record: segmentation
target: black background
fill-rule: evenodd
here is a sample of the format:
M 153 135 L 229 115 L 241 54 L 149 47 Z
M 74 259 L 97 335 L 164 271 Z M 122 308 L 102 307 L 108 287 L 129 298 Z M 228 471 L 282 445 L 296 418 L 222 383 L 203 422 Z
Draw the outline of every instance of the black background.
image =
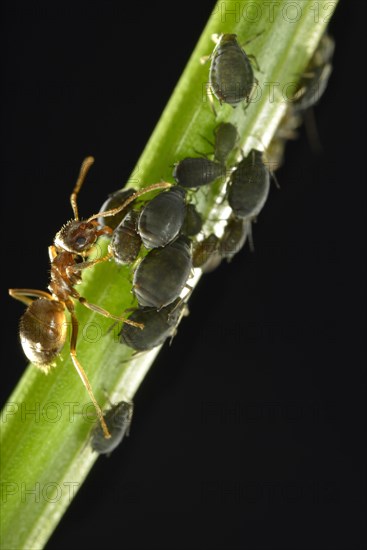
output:
M 313 155 L 304 132 L 299 140 L 288 145 L 286 166 L 279 172 L 280 192 L 273 186 L 268 202 L 254 230 L 256 253 L 247 250 L 203 280 L 192 298 L 190 319 L 184 320 L 171 348 L 165 347 L 137 395 L 131 436 L 108 458 L 100 458 L 47 546 L 51 550 L 69 547 L 141 549 L 351 549 L 363 548 L 364 499 L 363 420 L 364 378 L 364 231 L 365 87 L 361 73 L 364 63 L 361 53 L 365 20 L 364 2 L 357 1 L 339 4 L 330 28 L 337 42 L 334 70 L 327 93 L 315 111 L 324 153 L 320 158 Z M 69 194 L 83 156 L 93 154 L 97 159 L 80 199 L 80 211 L 87 215 L 96 210 L 107 194 L 125 182 L 155 125 L 207 20 L 212 2 L 172 3 L 159 7 L 159 3 L 88 2 L 72 6 L 3 2 L 1 39 L 2 75 L 1 101 L 2 259 L 2 301 L 3 327 L 1 394 L 3 403 L 21 375 L 25 361 L 17 339 L 17 323 L 23 307 L 7 297 L 7 287 L 46 288 L 48 275 L 47 247 L 60 227 L 70 217 Z

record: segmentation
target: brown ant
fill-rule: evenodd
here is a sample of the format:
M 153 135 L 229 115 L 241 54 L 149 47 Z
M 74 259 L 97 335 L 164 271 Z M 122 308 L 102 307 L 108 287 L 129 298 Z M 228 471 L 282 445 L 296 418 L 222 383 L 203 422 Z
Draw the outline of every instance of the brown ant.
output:
M 106 438 L 111 438 L 100 407 L 97 402 L 86 374 L 77 358 L 76 347 L 78 332 L 78 322 L 74 305 L 74 299 L 89 309 L 111 319 L 127 323 L 142 329 L 143 325 L 112 314 L 99 306 L 89 302 L 76 291 L 74 286 L 81 282 L 83 270 L 110 259 L 113 254 L 109 251 L 104 257 L 91 260 L 88 259 L 99 236 L 112 234 L 114 230 L 107 226 L 101 226 L 97 218 L 113 216 L 125 208 L 138 197 L 153 190 L 169 188 L 172 184 L 164 182 L 151 185 L 130 196 L 120 206 L 93 215 L 86 220 L 79 220 L 77 197 L 87 174 L 94 161 L 94 157 L 86 157 L 82 164 L 78 178 L 70 198 L 74 219 L 66 223 L 56 235 L 53 245 L 48 248 L 51 265 L 51 280 L 47 290 L 51 292 L 29 289 L 9 289 L 9 295 L 28 306 L 20 321 L 20 335 L 22 347 L 27 358 L 46 374 L 55 365 L 54 361 L 64 346 L 67 334 L 65 309 L 69 311 L 71 319 L 70 357 L 93 403 Z

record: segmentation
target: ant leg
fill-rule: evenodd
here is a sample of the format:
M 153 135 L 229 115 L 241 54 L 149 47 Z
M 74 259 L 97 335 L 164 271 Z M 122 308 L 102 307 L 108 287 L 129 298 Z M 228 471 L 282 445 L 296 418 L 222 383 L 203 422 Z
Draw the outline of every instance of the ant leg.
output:
M 83 297 L 81 296 L 78 297 L 74 296 L 79 302 L 92 311 L 98 313 L 107 318 L 109 318 L 117 321 L 121 321 L 141 329 L 145 328 L 143 324 L 132 321 L 123 317 L 114 315 L 97 305 L 89 302 Z
M 108 254 L 107 254 L 101 258 L 96 258 L 98 259 L 88 261 L 78 264 L 77 264 L 67 267 L 66 271 L 67 275 L 69 278 L 73 275 L 85 269 L 87 269 L 99 263 L 102 263 L 108 260 L 112 257 L 112 252 L 108 252 Z
M 48 252 L 50 261 L 52 264 L 52 261 L 56 258 L 57 254 L 56 247 L 53 245 L 52 245 L 48 247 Z
M 70 355 L 75 368 L 81 379 L 92 401 L 97 413 L 105 438 L 107 439 L 111 437 L 104 419 L 102 411 L 93 393 L 90 383 L 84 370 L 79 362 L 77 358 L 76 349 L 76 345 L 78 333 L 78 321 L 74 311 L 74 307 L 72 302 L 67 302 L 66 305 L 71 315 L 72 331 L 70 345 Z
M 85 158 L 81 166 L 78 178 L 72 193 L 70 197 L 70 201 L 73 211 L 75 220 L 79 220 L 78 210 L 77 203 L 77 197 L 80 190 L 85 180 L 87 174 L 90 168 L 94 162 L 94 158 L 90 156 Z
M 26 305 L 29 306 L 34 300 L 29 297 L 44 298 L 49 300 L 53 300 L 52 296 L 48 293 L 44 291 L 40 290 L 26 289 L 9 289 L 9 295 L 15 299 L 20 301 Z

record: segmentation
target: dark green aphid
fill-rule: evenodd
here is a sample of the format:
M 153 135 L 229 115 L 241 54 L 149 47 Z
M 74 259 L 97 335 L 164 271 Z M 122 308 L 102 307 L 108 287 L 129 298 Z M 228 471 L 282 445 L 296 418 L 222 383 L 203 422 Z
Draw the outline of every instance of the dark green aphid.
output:
M 124 218 L 114 231 L 111 240 L 109 248 L 112 253 L 115 260 L 118 264 L 126 265 L 135 261 L 140 251 L 142 242 L 141 238 L 137 230 L 137 226 L 139 215 L 137 211 L 132 210 L 126 214 Z
M 133 281 L 133 292 L 137 298 L 139 305 L 145 307 L 151 307 L 159 309 L 171 303 L 178 297 L 185 286 L 191 272 L 192 266 L 191 241 L 184 236 L 180 236 L 174 241 L 162 248 L 158 248 L 154 249 L 147 254 L 135 270 Z
M 215 131 L 215 153 L 214 151 L 215 160 L 220 163 L 225 164 L 226 161 L 229 155 L 235 148 L 239 138 L 238 134 L 237 129 L 233 124 L 229 123 L 223 123 L 217 127 Z
M 254 85 L 256 81 L 254 75 L 250 60 L 245 52 L 239 45 L 237 41 L 237 35 L 233 34 L 222 34 L 211 56 L 211 64 L 209 74 L 209 81 L 211 89 L 216 98 L 222 103 L 228 103 L 234 107 L 245 99 L 248 103 Z
M 230 262 L 233 258 L 244 246 L 251 230 L 251 222 L 239 218 L 231 217 L 228 222 L 220 241 L 219 250 L 221 256 Z
M 167 338 L 175 335 L 177 327 L 182 317 L 185 313 L 187 309 L 185 302 L 178 297 L 174 302 L 163 308 L 158 311 L 153 308 L 139 308 L 130 316 L 130 320 L 140 323 L 144 325 L 144 329 L 142 330 L 131 325 L 123 324 L 121 331 L 119 334 L 121 343 L 123 343 L 137 351 L 146 351 L 164 343 Z
M 216 162 L 202 157 L 188 157 L 175 164 L 173 176 L 179 185 L 186 188 L 195 188 L 212 183 L 220 177 L 225 177 L 225 166 L 221 163 Z
M 289 103 L 277 129 L 266 151 L 266 163 L 271 173 L 279 169 L 282 165 L 284 161 L 285 148 L 288 140 L 294 140 L 298 138 L 298 130 L 302 123 L 302 116 L 296 112 L 293 106 L 293 103 Z
M 186 194 L 185 190 L 179 187 L 173 187 L 166 192 L 161 193 L 154 198 L 144 206 L 141 212 L 138 223 L 138 230 L 142 240 L 146 248 L 150 248 L 163 247 L 173 240 L 179 233 L 185 217 L 186 204 L 185 199 Z
M 128 198 L 137 191 L 134 189 L 131 188 L 127 189 L 120 190 L 109 195 L 107 199 L 103 204 L 99 212 L 104 212 L 111 209 L 115 208 L 121 205 Z M 99 224 L 103 226 L 108 225 L 111 229 L 115 229 L 121 222 L 125 216 L 127 212 L 131 207 L 131 203 L 127 208 L 123 210 L 114 216 L 111 216 L 107 218 L 100 217 L 98 220 Z
M 109 454 L 120 444 L 125 435 L 128 436 L 132 418 L 133 410 L 133 403 L 122 401 L 111 407 L 104 415 L 104 419 L 107 425 L 111 437 L 107 440 L 103 433 L 101 426 L 98 424 L 92 432 L 91 445 L 92 449 L 99 454 Z
M 235 170 L 231 175 L 229 184 L 228 199 L 229 204 L 233 211 L 234 215 L 238 218 L 249 220 L 256 217 L 262 209 L 267 199 L 270 186 L 270 174 L 262 159 L 262 152 L 253 149 L 243 160 L 239 162 Z
M 331 36 L 325 33 L 321 39 L 319 44 L 306 70 L 305 74 L 300 81 L 298 90 L 293 104 L 296 111 L 303 111 L 317 104 L 325 91 L 333 68 L 331 62 L 335 47 L 335 43 Z
M 208 237 L 201 241 L 195 243 L 193 253 L 193 267 L 200 268 L 203 273 L 208 273 L 212 271 L 217 267 L 218 267 L 222 260 L 222 257 L 219 251 L 220 249 L 220 240 L 215 234 L 210 234 Z
M 181 228 L 181 233 L 187 237 L 191 237 L 197 235 L 201 231 L 203 224 L 202 217 L 196 209 L 195 205 L 189 203 L 186 207 L 186 211 L 184 220 L 183 224 Z

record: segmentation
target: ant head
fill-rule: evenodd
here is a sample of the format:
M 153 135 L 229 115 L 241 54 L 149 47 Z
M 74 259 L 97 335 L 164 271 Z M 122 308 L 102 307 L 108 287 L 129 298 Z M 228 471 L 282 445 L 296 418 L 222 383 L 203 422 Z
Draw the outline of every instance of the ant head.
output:
M 84 253 L 89 251 L 96 241 L 98 236 L 97 223 L 93 221 L 87 221 L 71 220 L 61 228 L 61 229 L 57 234 L 54 242 L 56 247 L 63 249 L 74 254 L 78 254 L 83 255 Z

